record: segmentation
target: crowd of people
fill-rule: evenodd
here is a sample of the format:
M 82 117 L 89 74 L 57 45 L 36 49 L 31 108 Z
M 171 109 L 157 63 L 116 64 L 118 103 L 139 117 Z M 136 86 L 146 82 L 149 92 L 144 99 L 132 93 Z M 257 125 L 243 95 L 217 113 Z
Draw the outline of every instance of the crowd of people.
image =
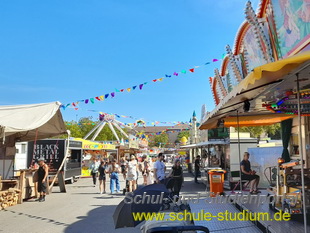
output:
M 102 160 L 96 159 L 91 163 L 89 168 L 93 179 L 93 184 L 95 188 L 98 179 L 99 181 L 99 193 L 102 194 L 106 193 L 106 181 L 108 177 L 110 180 L 110 193 L 112 194 L 119 193 L 132 192 L 136 190 L 138 185 L 138 181 L 139 173 L 141 173 L 143 179 L 139 184 L 148 185 L 156 183 L 159 184 L 166 184 L 168 179 L 174 179 L 174 187 L 173 189 L 176 195 L 179 195 L 183 181 L 183 176 L 182 161 L 175 157 L 171 172 L 166 176 L 166 165 L 164 161 L 164 155 L 159 152 L 156 162 L 153 163 L 151 158 L 145 155 L 142 156 L 140 162 L 138 159 L 133 153 L 128 157 L 122 157 L 118 163 L 115 159 L 109 160 Z M 126 185 L 122 191 L 120 185 L 120 176 L 122 176 L 122 179 L 126 181 Z

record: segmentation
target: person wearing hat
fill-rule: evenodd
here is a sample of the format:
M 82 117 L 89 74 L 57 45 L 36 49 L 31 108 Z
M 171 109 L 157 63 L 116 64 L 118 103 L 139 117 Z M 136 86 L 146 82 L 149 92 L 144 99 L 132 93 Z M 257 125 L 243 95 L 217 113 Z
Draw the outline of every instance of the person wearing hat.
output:
M 48 167 L 46 163 L 45 165 L 45 159 L 43 158 L 39 158 L 38 161 L 39 166 L 38 171 L 38 191 L 40 194 L 39 202 L 44 202 L 48 186 L 47 183 L 48 171 Z
M 130 161 L 129 161 L 126 166 L 127 174 L 126 180 L 127 178 L 128 184 L 129 186 L 128 191 L 131 192 L 135 191 L 137 187 L 137 183 L 136 181 L 137 179 L 138 163 L 137 163 L 135 155 L 131 155 L 130 157 Z

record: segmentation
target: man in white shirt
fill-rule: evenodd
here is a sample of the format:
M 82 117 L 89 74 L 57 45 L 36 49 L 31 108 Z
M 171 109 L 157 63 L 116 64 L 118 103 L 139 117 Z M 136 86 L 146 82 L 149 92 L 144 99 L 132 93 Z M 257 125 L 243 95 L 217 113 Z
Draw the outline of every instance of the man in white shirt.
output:
M 161 183 L 163 184 L 165 180 L 165 165 L 163 161 L 164 159 L 164 157 L 162 153 L 159 153 L 158 156 L 157 160 L 154 164 L 154 175 L 155 181 L 157 184 Z

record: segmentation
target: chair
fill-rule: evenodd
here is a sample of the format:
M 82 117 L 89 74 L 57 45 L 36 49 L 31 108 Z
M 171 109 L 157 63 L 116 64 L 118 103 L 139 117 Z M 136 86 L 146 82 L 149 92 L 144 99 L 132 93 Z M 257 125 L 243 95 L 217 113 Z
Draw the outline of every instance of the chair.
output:
M 230 179 L 231 189 L 232 189 L 231 193 L 235 193 L 235 189 L 236 190 L 238 186 L 242 185 L 242 191 L 250 191 L 247 188 L 250 182 L 249 180 L 240 180 L 240 171 L 231 171 L 230 174 Z M 232 185 L 235 183 L 236 183 L 233 188 Z

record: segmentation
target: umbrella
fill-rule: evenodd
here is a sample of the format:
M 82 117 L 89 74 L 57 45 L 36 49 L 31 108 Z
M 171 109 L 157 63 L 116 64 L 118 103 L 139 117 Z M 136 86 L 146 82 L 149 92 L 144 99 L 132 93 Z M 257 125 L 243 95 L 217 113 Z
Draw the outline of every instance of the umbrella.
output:
M 113 217 L 115 228 L 134 227 L 141 223 L 141 222 L 145 220 L 134 220 L 132 213 L 143 213 L 141 212 L 149 213 L 158 212 L 162 205 L 162 198 L 166 197 L 169 192 L 167 188 L 162 184 L 154 184 L 145 186 L 139 188 L 132 193 L 131 194 L 127 194 L 125 198 L 119 204 L 116 208 L 115 213 L 114 211 Z M 137 203 L 134 201 L 139 201 L 142 203 Z M 138 197 L 136 196 L 141 195 Z

